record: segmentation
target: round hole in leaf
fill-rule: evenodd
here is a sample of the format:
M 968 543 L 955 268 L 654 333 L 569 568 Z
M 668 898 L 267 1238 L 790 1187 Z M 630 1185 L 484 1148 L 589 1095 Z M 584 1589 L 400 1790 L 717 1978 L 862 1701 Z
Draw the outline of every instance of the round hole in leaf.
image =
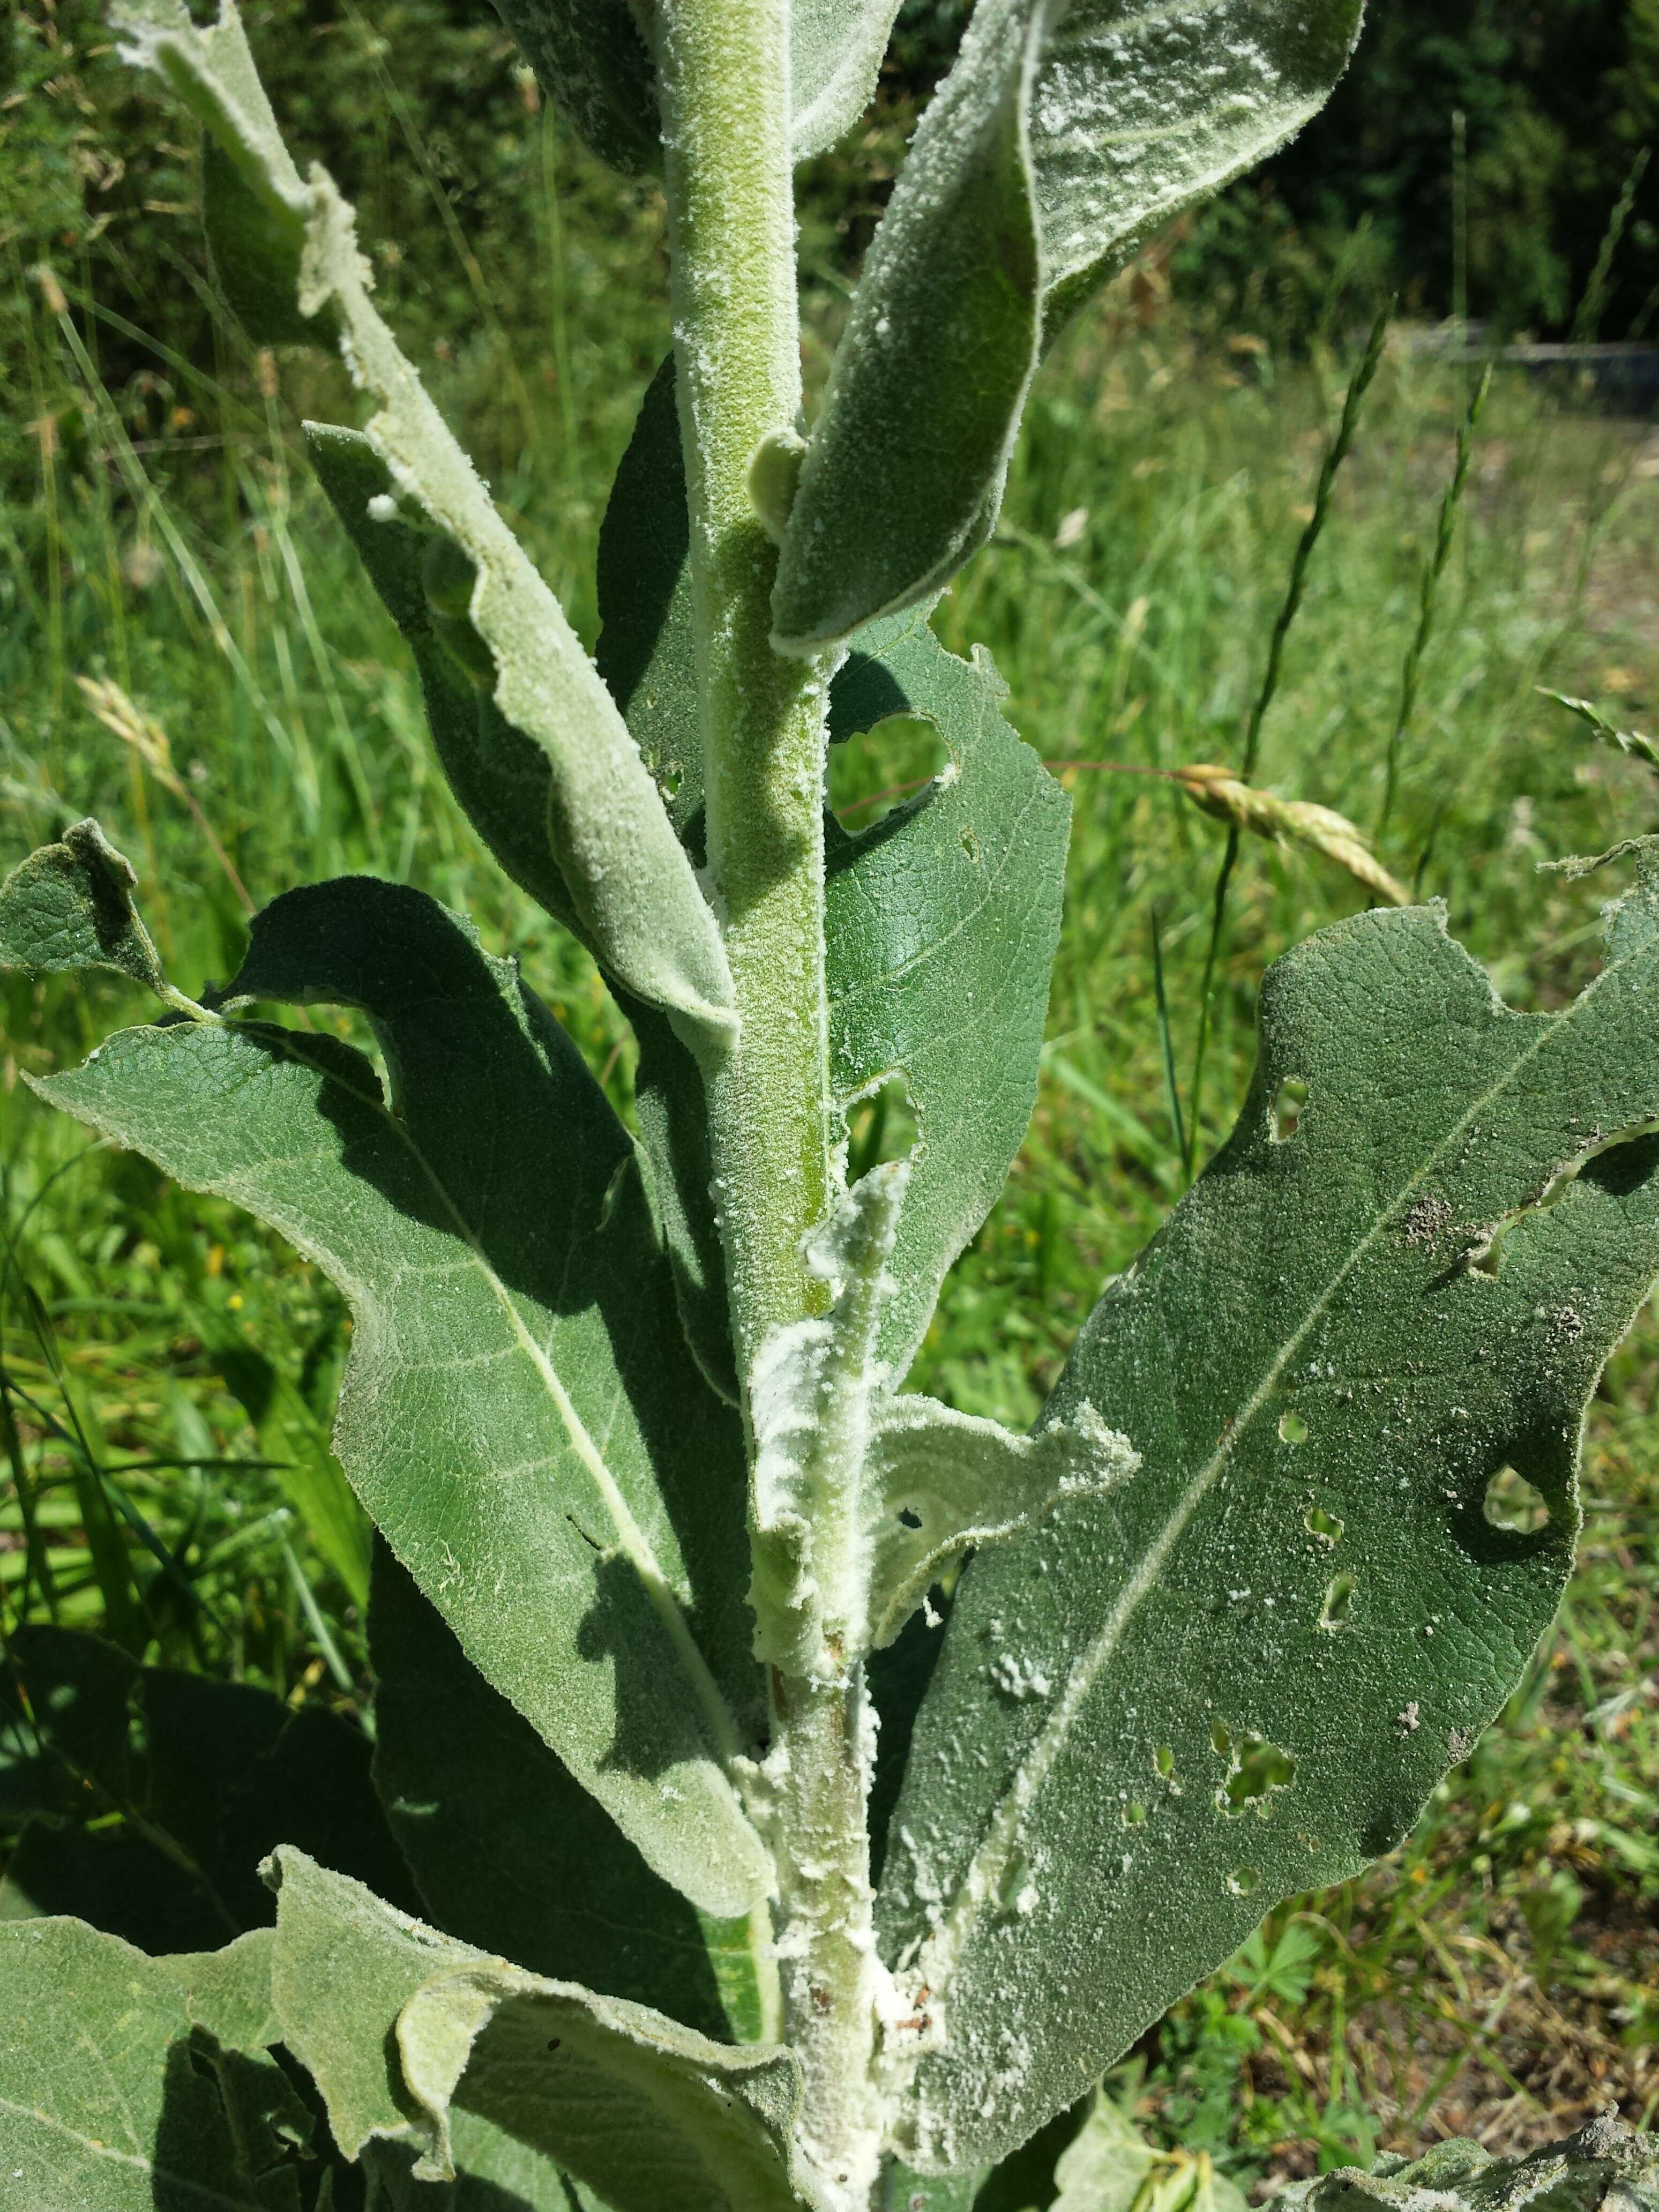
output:
M 911 1508 L 906 1507 L 899 1510 L 897 1517 L 901 1524 L 908 1529 L 917 1530 L 923 1526 L 921 1516 Z
M 1246 1735 L 1239 1739 L 1232 1771 L 1218 1798 L 1222 1809 L 1235 1814 L 1253 1808 L 1265 1814 L 1273 1792 L 1289 1787 L 1297 1774 L 1296 1761 L 1291 1755 L 1270 1741 L 1258 1736 Z
M 1290 1077 L 1282 1082 L 1274 1097 L 1270 1111 L 1270 1138 L 1273 1143 L 1287 1143 L 1296 1135 L 1309 1099 L 1309 1086 L 1300 1078 Z
M 1281 1415 L 1279 1424 L 1279 1433 L 1282 1441 L 1291 1445 L 1300 1445 L 1308 1440 L 1310 1431 L 1307 1421 L 1293 1410 L 1287 1408 Z
M 1492 1475 L 1487 1485 L 1483 1502 L 1483 1516 L 1489 1525 L 1509 1533 L 1533 1534 L 1548 1526 L 1552 1510 L 1540 1491 L 1507 1464 Z
M 1304 1525 L 1309 1534 L 1328 1547 L 1334 1547 L 1343 1534 L 1346 1524 L 1342 1518 L 1316 1504 L 1310 1506 L 1304 1518 Z
M 1129 1802 L 1123 1806 L 1121 1817 L 1125 1827 L 1135 1828 L 1145 1825 L 1147 1818 L 1146 1806 L 1137 1802 Z
M 1349 1625 L 1355 1589 L 1355 1578 L 1352 1574 L 1343 1573 L 1334 1577 L 1328 1588 L 1318 1624 L 1327 1632 L 1336 1633 Z
M 1223 1723 L 1217 1720 L 1212 1722 L 1211 1729 L 1211 1738 L 1212 1747 L 1218 1757 L 1230 1758 L 1233 1749 L 1230 1733 Z
M 1246 1897 L 1253 1895 L 1260 1886 L 1261 1876 L 1258 1869 L 1249 1865 L 1242 1865 L 1231 1870 L 1227 1877 L 1227 1887 L 1235 1896 Z

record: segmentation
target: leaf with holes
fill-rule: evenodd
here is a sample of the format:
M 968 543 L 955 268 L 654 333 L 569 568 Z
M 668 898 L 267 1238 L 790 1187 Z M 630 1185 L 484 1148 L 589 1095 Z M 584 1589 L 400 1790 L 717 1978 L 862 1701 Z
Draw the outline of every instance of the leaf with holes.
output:
M 41 1086 L 53 1103 L 149 1156 L 187 1186 L 234 1198 L 318 1261 L 350 1299 L 356 1327 L 337 1441 L 341 1461 L 366 1507 L 480 1668 L 591 1789 L 658 1873 L 714 1914 L 744 1913 L 769 1886 L 769 1860 L 730 1780 L 730 1760 L 747 1745 L 762 1692 L 739 1585 L 726 1564 L 743 1547 L 742 1445 L 738 1419 L 704 1385 L 680 1335 L 668 1271 L 629 1140 L 568 1041 L 508 964 L 485 957 L 469 927 L 420 893 L 358 878 L 289 894 L 258 918 L 235 995 L 362 1008 L 386 1054 L 391 1099 L 364 1055 L 328 1036 L 219 1021 L 120 1032 L 83 1066 Z
M 1014 436 L 1042 346 L 1073 306 L 1125 264 L 1153 229 L 1267 155 L 1318 111 L 1344 68 L 1358 33 L 1363 0 L 1183 0 L 1175 6 L 1121 0 L 984 0 L 974 13 L 958 60 L 923 120 L 872 246 L 809 447 L 784 540 L 773 602 L 776 639 L 785 651 L 817 651 L 883 613 L 935 594 L 993 527 Z
M 1262 989 L 1261 1061 L 1236 1133 L 1158 1239 L 1095 1309 L 1042 1421 L 1064 1420 L 1086 1400 L 1139 1451 L 1139 1473 L 1103 1497 L 1062 1502 L 1045 1526 L 976 1558 L 963 1577 L 892 1824 L 878 1916 L 884 1954 L 932 1993 L 943 2035 L 917 2050 L 912 2162 L 938 2169 L 1000 2154 L 1078 2094 L 1187 1987 L 1233 1952 L 1278 1898 L 1340 1881 L 1393 1845 L 1504 1701 L 1555 1608 L 1574 1554 L 1579 1432 L 1593 1385 L 1659 1267 L 1659 857 L 1645 848 L 1638 887 L 1613 914 L 1602 973 L 1561 1013 L 1511 1012 L 1431 909 L 1369 914 L 1323 933 L 1270 969 Z

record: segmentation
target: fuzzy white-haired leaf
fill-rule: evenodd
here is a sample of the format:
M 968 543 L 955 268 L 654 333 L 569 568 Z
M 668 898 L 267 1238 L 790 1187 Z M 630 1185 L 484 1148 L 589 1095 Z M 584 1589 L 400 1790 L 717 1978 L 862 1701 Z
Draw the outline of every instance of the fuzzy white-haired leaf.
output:
M 1139 1460 L 1126 1438 L 1108 1428 L 1085 1401 L 1071 1419 L 1024 1437 L 994 1421 L 963 1413 L 927 1396 L 907 1395 L 878 1403 L 866 1466 L 862 1509 L 870 1561 L 867 1634 L 873 1649 L 890 1645 L 944 1570 L 969 1549 L 999 1540 L 1036 1523 L 1061 1499 L 1111 1490 L 1133 1474 Z
M 941 1571 L 965 1551 L 1037 1524 L 1061 1498 L 1110 1489 L 1134 1471 L 1135 1455 L 1085 1406 L 1036 1437 L 1022 1437 L 921 1395 L 892 1396 L 879 1347 L 882 1314 L 897 1288 L 890 1270 L 910 1178 L 908 1161 L 876 1167 L 852 1188 L 807 1247 L 810 1267 L 835 1289 L 830 1314 L 775 1331 L 763 1343 L 751 1374 L 750 1404 L 757 1443 L 753 1504 L 757 1656 L 789 1673 L 829 1678 L 895 1639 Z
M 1075 2098 L 1192 1983 L 1224 1960 L 1281 1897 L 1343 1880 L 1395 1844 L 1508 1697 L 1560 1600 L 1580 1524 L 1576 1470 L 1583 1414 L 1602 1366 L 1659 1271 L 1659 853 L 1644 848 L 1638 887 L 1613 912 L 1600 976 L 1559 1012 L 1513 1012 L 1431 908 L 1371 912 L 1320 933 L 1270 968 L 1261 988 L 1261 1058 L 1234 1135 L 1146 1254 L 1109 1289 L 1086 1325 L 1043 1419 L 1073 1419 L 1086 1401 L 1129 1433 L 1143 1460 L 1133 1480 L 1097 1497 L 1061 1500 L 1045 1525 L 978 1553 L 962 1575 L 891 1822 L 876 1918 L 884 1957 L 928 1985 L 939 2039 L 918 2055 L 902 2149 L 913 2166 L 943 2172 L 1000 2156 Z
M 158 954 L 131 901 L 137 878 L 129 861 L 110 844 L 98 822 L 89 817 L 68 826 L 60 842 L 35 850 L 0 884 L 0 963 L 39 974 L 104 967 L 142 983 L 164 1000 L 177 1000 L 167 981 Z
M 743 1548 L 744 1474 L 738 1419 L 704 1384 L 680 1334 L 669 1272 L 629 1139 L 571 1043 L 507 963 L 487 957 L 469 926 L 410 888 L 353 878 L 287 894 L 257 918 L 235 997 L 362 1008 L 386 1056 L 391 1099 L 369 1060 L 334 1036 L 228 1020 L 122 1030 L 78 1068 L 40 1086 L 52 1103 L 151 1158 L 189 1188 L 216 1192 L 257 1214 L 322 1267 L 349 1301 L 356 1322 L 336 1440 L 342 1464 L 367 1509 L 477 1666 L 595 1795 L 658 1874 L 714 1915 L 744 1914 L 771 1887 L 771 1865 L 730 1778 L 764 1705 L 739 1585 L 729 1565 Z
M 1345 66 L 1358 32 L 1363 0 L 980 0 L 955 66 L 925 116 L 869 255 L 805 462 L 782 546 L 774 599 L 775 640 L 784 650 L 817 653 L 875 617 L 935 594 L 992 529 L 1024 401 L 1043 343 L 1075 302 L 1126 264 L 1152 229 L 1272 152 L 1320 108 Z
M 380 404 L 365 432 L 401 490 L 449 542 L 455 557 L 448 616 L 470 626 L 494 667 L 493 697 L 503 717 L 544 751 L 550 770 L 545 834 L 577 916 L 599 958 L 638 996 L 668 1011 L 698 1049 L 714 1048 L 732 1031 L 732 984 L 717 926 L 626 724 L 554 596 L 507 526 L 370 298 L 372 274 L 356 244 L 355 213 L 320 167 L 302 181 L 283 143 L 253 65 L 234 0 L 222 0 L 217 21 L 199 29 L 182 0 L 125 0 L 116 16 L 127 59 L 160 73 L 187 102 L 270 221 L 273 239 L 293 244 L 295 290 L 301 315 L 337 325 L 342 354 L 357 384 Z
M 523 1971 L 398 1913 L 362 1887 L 286 1848 L 270 1863 L 278 1912 L 270 1984 L 285 2045 L 309 2069 L 325 2102 L 334 2139 L 350 2158 L 376 2142 L 414 2148 L 416 2180 L 449 2180 L 456 2171 L 456 2118 L 468 2113 L 568 2171 L 618 2212 L 798 2212 L 804 2203 L 791 2179 L 790 2134 L 799 2096 L 799 2069 L 792 2051 L 775 2045 L 720 2045 L 650 2008 Z
M 222 1952 L 154 1958 L 76 1919 L 21 1920 L 0 1928 L 0 2202 L 31 2212 L 298 2212 L 300 2179 L 294 2156 L 313 2131 L 310 2113 L 267 2050 L 281 2033 L 271 2008 L 271 1931 L 246 1935 Z

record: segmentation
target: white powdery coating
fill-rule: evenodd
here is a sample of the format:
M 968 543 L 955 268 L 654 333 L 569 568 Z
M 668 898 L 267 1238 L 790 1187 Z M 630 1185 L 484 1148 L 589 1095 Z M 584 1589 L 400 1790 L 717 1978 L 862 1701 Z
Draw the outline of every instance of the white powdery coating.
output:
M 1319 108 L 1329 85 L 1304 81 L 1303 72 L 1330 10 L 1308 0 L 1292 9 L 1278 0 L 1175 0 L 1133 9 L 1074 6 L 1045 44 L 1027 115 L 1034 185 L 1042 222 L 1045 281 L 1051 285 L 1107 258 L 1119 266 L 1170 213 L 1215 190 L 1285 142 Z

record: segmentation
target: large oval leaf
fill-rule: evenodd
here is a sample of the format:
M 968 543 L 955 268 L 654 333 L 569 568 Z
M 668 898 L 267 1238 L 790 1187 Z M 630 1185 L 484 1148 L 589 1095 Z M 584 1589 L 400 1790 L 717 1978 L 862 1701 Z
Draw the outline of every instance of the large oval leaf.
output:
M 1125 264 L 1155 227 L 1265 157 L 1319 109 L 1341 72 L 1358 34 L 1363 0 L 980 0 L 957 61 L 923 121 L 872 246 L 804 465 L 781 551 L 774 599 L 775 641 L 785 650 L 816 653 L 875 617 L 933 595 L 989 533 L 1025 396 L 1044 339 L 1084 295 Z
M 508 964 L 487 958 L 467 925 L 413 890 L 359 878 L 286 895 L 258 918 L 237 991 L 255 998 L 356 1006 L 372 1017 L 393 1087 L 388 1102 L 368 1060 L 336 1039 L 250 1024 L 190 1024 L 120 1032 L 79 1069 L 41 1086 L 53 1103 L 148 1156 L 187 1186 L 232 1198 L 320 1263 L 352 1303 L 356 1328 L 337 1435 L 339 1457 L 364 1504 L 479 1668 L 592 1790 L 659 1874 L 714 1914 L 744 1913 L 769 1887 L 769 1862 L 727 1778 L 763 1702 L 739 1584 L 728 1563 L 744 1549 L 742 1442 L 736 1415 L 706 1387 L 680 1335 L 668 1267 L 629 1141 L 574 1048 Z
M 945 2170 L 1002 2154 L 1080 2091 L 1182 1992 L 1232 1952 L 1278 1898 L 1344 1879 L 1397 1841 L 1508 1695 L 1560 1598 L 1579 1522 L 1575 1475 L 1582 1416 L 1599 1372 L 1659 1268 L 1659 862 L 1648 848 L 1641 885 L 1618 912 L 1601 977 L 1562 1013 L 1512 1013 L 1431 910 L 1369 914 L 1321 934 L 1273 967 L 1263 985 L 1261 1065 L 1235 1135 L 1154 1243 L 1096 1308 L 1043 1419 L 1060 1419 L 1086 1398 L 1143 1455 L 1139 1474 L 1103 1498 L 1060 1504 L 1048 1526 L 976 1558 L 963 1577 L 892 1825 L 878 1916 L 885 1954 L 931 1990 L 918 2059 L 911 2162 Z

